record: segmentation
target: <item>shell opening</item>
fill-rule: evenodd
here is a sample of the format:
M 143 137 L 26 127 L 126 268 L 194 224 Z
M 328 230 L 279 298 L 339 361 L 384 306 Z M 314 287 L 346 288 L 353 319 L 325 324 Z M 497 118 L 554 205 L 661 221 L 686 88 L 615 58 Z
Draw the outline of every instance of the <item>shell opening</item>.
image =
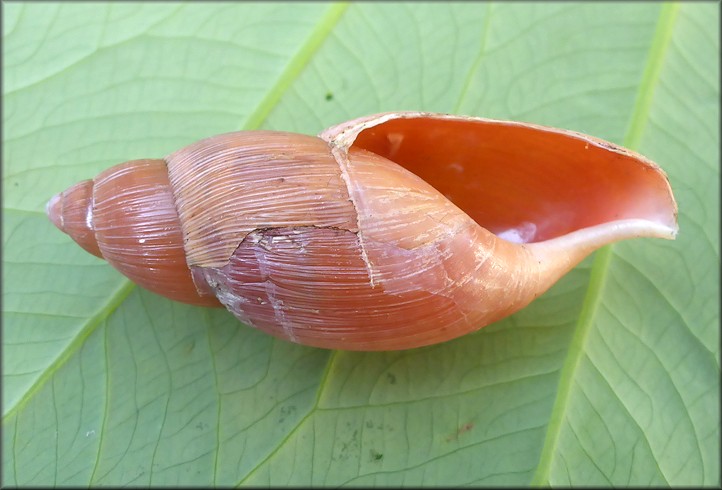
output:
M 423 179 L 443 194 L 484 228 L 509 241 L 521 243 L 540 242 L 605 223 L 630 220 L 648 224 L 649 230 L 638 230 L 643 234 L 672 239 L 677 232 L 676 207 L 667 178 L 658 166 L 641 156 L 607 142 L 574 132 L 529 124 L 452 116 L 430 118 L 426 115 L 400 113 L 396 119 L 381 119 L 375 126 L 373 121 L 361 124 L 352 146 L 375 153 L 399 164 Z

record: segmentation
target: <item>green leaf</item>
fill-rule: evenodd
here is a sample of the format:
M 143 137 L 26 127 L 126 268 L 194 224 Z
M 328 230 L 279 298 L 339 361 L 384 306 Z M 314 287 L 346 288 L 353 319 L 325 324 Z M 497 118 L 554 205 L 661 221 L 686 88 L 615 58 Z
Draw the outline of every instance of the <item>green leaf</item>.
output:
M 2 485 L 533 485 L 720 485 L 719 215 L 719 5 L 715 3 L 257 3 L 35 3 L 3 2 L 3 120 Z M 655 160 L 668 174 L 679 205 L 680 233 L 674 242 L 641 238 L 601 249 L 524 310 L 483 330 L 446 343 L 402 352 L 356 353 L 309 348 L 278 340 L 240 324 L 227 311 L 178 305 L 134 286 L 104 262 L 87 254 L 48 222 L 43 205 L 53 194 L 120 161 L 161 156 L 204 137 L 239 129 L 263 128 L 313 134 L 333 124 L 371 113 L 403 109 L 458 113 L 532 122 L 581 131 L 625 145 Z

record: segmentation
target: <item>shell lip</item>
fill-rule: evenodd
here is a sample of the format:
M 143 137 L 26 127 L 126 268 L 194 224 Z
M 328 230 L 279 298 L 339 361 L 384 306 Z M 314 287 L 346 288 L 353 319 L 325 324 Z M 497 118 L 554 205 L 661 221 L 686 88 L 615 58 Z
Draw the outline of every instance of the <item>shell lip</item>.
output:
M 666 176 L 659 165 L 640 154 L 611 142 L 583 133 L 569 129 L 557 128 L 529 122 L 498 119 L 484 117 L 420 111 L 393 111 L 359 117 L 330 127 L 319 133 L 318 137 L 335 146 L 350 148 L 360 133 L 366 130 L 393 120 L 400 119 L 430 118 L 440 120 L 463 121 L 474 123 L 483 123 L 517 127 L 524 127 L 550 133 L 560 134 L 579 139 L 595 146 L 618 154 L 635 158 L 661 172 Z

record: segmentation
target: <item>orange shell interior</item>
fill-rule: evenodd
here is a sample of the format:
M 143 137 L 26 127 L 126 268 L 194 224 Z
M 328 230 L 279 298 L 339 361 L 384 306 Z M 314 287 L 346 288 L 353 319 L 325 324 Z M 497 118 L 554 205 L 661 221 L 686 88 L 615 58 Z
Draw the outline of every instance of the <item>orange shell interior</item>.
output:
M 403 166 L 436 188 L 483 227 L 503 238 L 515 242 L 537 242 L 560 236 L 579 229 L 615 220 L 636 218 L 655 221 L 676 229 L 676 208 L 665 176 L 658 167 L 641 156 L 603 141 L 573 132 L 524 124 L 478 119 L 472 120 L 413 117 L 396 119 L 362 130 L 352 146 L 374 152 Z

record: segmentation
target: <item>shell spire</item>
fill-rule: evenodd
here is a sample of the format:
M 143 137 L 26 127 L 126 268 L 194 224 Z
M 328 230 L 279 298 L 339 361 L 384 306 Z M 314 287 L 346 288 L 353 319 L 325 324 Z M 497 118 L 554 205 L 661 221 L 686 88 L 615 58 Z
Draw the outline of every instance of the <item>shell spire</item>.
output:
M 115 166 L 98 175 L 95 179 L 82 181 L 52 198 L 45 208 L 51 221 L 87 251 L 107 261 L 129 278 L 141 286 L 175 300 L 203 306 L 220 306 L 215 297 L 200 295 L 194 284 L 186 263 L 180 226 L 168 180 L 166 164 L 164 160 L 134 160 Z

